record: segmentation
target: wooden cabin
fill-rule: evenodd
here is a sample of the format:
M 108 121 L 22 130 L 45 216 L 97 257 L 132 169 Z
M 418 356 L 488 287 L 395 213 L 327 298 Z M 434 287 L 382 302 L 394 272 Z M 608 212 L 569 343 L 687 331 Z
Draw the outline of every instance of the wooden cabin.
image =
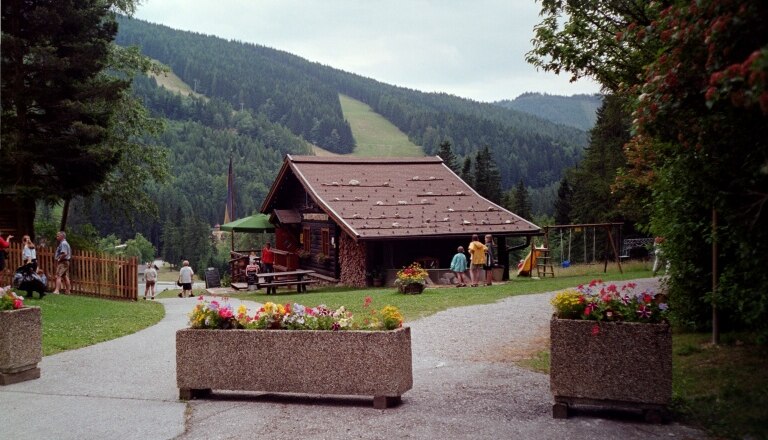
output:
M 352 286 L 366 286 L 366 275 L 376 271 L 387 271 L 391 282 L 396 271 L 416 261 L 431 270 L 447 269 L 459 245 L 467 247 L 473 234 L 492 234 L 497 241 L 498 260 L 509 267 L 504 237 L 514 236 L 529 237 L 542 234 L 540 228 L 481 196 L 447 167 L 439 157 L 403 158 L 287 156 L 261 208 L 276 227 L 277 265 L 279 269 L 311 269 Z

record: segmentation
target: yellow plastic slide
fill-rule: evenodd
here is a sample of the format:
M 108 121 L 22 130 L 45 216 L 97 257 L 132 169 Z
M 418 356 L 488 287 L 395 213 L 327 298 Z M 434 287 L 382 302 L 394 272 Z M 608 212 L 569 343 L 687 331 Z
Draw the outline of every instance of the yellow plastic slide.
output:
M 531 276 L 531 272 L 536 264 L 536 260 L 540 254 L 540 249 L 544 249 L 543 245 L 541 248 L 534 248 L 534 251 L 529 253 L 524 260 L 521 261 L 518 265 L 518 271 L 517 276 Z

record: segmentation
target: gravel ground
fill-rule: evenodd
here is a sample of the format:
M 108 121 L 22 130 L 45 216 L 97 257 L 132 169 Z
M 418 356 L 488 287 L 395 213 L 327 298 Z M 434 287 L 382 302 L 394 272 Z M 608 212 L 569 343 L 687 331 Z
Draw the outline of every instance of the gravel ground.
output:
M 653 425 L 643 422 L 639 414 L 581 410 L 568 420 L 553 420 L 551 413 L 552 400 L 548 376 L 518 367 L 514 361 L 540 349 L 548 342 L 548 322 L 552 312 L 549 301 L 554 294 L 546 293 L 507 298 L 494 304 L 451 309 L 411 323 L 412 330 L 414 387 L 403 395 L 403 405 L 385 410 L 372 409 L 371 398 L 334 398 L 244 393 L 215 393 L 210 400 L 196 400 L 189 403 L 185 432 L 180 439 L 266 438 L 271 439 L 384 439 L 403 438 L 426 439 L 640 439 L 665 438 L 690 439 L 707 438 L 702 432 L 677 424 Z M 658 287 L 657 279 L 637 280 L 641 287 Z

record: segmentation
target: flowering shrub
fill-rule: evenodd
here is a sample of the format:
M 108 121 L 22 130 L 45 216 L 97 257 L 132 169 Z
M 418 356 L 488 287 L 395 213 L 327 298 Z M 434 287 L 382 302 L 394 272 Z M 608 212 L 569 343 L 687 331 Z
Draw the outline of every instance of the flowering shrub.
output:
M 648 290 L 638 292 L 636 283 L 629 283 L 619 286 L 612 284 L 607 285 L 600 280 L 593 280 L 587 285 L 581 285 L 575 289 L 567 289 L 558 293 L 552 300 L 557 318 L 570 319 L 578 319 L 602 321 L 623 321 L 655 323 L 665 321 L 668 309 L 665 297 Z
M 24 307 L 23 298 L 15 294 L 9 286 L 5 288 L 0 288 L 0 310 L 10 310 L 19 309 Z
M 367 309 L 367 314 L 355 317 L 343 306 L 333 310 L 324 305 L 310 308 L 297 303 L 283 305 L 270 302 L 266 303 L 252 315 L 245 305 L 240 305 L 235 312 L 225 299 L 221 302 L 215 300 L 208 302 L 201 296 L 198 303 L 189 315 L 191 328 L 208 329 L 227 329 L 231 328 L 260 329 L 313 330 L 391 330 L 402 326 L 403 317 L 395 306 L 386 306 L 380 312 L 370 308 L 371 298 L 367 297 L 363 307 Z
M 413 263 L 409 266 L 404 268 L 397 272 L 397 276 L 396 283 L 399 284 L 420 283 L 423 284 L 428 276 L 428 272 L 421 267 L 419 263 Z

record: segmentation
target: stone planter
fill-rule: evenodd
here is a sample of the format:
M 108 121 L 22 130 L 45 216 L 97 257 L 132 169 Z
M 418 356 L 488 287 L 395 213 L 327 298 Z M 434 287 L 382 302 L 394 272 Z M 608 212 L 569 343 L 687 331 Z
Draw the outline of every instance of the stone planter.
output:
M 425 284 L 421 283 L 410 283 L 406 284 L 398 284 L 398 292 L 406 294 L 421 294 L 425 288 Z
M 28 307 L 20 309 L 0 312 L 0 385 L 7 385 L 33 379 L 40 378 L 40 370 L 37 365 L 42 359 L 42 327 L 41 310 L 37 307 Z
M 567 418 L 569 405 L 583 405 L 642 410 L 648 421 L 659 422 L 665 417 L 667 405 L 671 402 L 672 380 L 672 342 L 670 326 L 666 323 L 656 324 L 620 322 L 602 322 L 553 318 L 550 323 L 551 339 L 551 357 L 550 374 L 551 390 L 554 396 L 553 414 L 554 418 Z
M 271 392 L 283 392 L 330 395 L 356 395 L 373 396 L 374 408 L 384 408 L 399 403 L 404 392 L 413 388 L 410 327 L 389 331 L 312 331 L 290 330 L 211 330 L 183 329 L 176 332 L 176 362 L 177 382 L 181 400 L 204 396 L 214 389 Z

